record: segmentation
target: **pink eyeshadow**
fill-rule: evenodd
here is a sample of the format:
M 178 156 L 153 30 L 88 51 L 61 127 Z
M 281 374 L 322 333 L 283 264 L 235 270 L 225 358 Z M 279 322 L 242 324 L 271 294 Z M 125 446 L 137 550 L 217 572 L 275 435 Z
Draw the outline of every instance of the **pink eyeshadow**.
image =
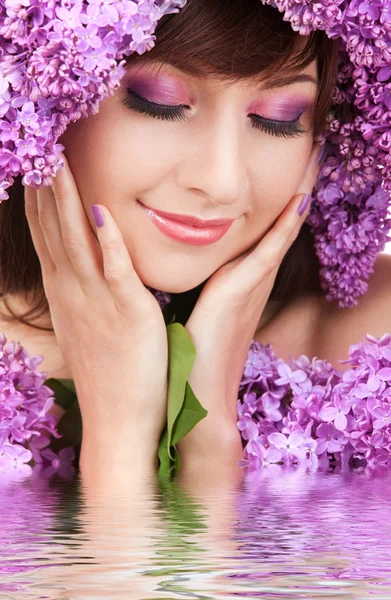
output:
M 253 102 L 248 109 L 248 114 L 255 114 L 268 119 L 289 121 L 294 120 L 302 113 L 308 110 L 313 106 L 313 102 L 307 98 L 297 98 L 281 97 L 273 100 L 270 98 Z
M 182 83 L 178 80 L 163 74 L 152 75 L 138 74 L 126 80 L 126 87 L 130 88 L 133 92 L 150 101 L 160 104 L 170 105 L 189 104 L 189 94 Z

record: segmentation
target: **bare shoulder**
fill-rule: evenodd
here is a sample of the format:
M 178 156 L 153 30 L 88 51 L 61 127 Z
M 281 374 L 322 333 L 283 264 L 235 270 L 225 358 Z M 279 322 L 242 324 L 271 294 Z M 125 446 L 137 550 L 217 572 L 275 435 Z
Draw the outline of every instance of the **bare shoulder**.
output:
M 357 344 L 364 340 L 367 333 L 375 337 L 380 337 L 387 332 L 391 332 L 391 255 L 379 254 L 374 267 L 374 273 L 369 280 L 369 285 L 367 293 L 361 297 L 357 306 L 349 308 L 341 309 L 334 303 L 320 315 L 319 335 L 317 341 L 317 349 L 319 358 L 324 358 L 330 360 L 336 368 L 342 370 L 337 361 L 348 358 L 350 344 Z
M 323 295 L 308 294 L 291 300 L 288 304 L 275 302 L 274 306 L 269 300 L 253 340 L 260 342 L 264 345 L 270 344 L 278 357 L 288 361 L 290 356 L 297 357 L 303 354 L 309 357 L 316 356 L 323 325 L 330 308 Z

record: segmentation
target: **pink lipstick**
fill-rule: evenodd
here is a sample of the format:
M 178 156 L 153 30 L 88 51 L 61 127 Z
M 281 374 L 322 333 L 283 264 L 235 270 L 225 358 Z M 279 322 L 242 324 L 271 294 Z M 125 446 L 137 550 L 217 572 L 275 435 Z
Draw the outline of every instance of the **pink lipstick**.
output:
M 175 214 L 154 210 L 146 206 L 139 202 L 149 218 L 160 231 L 169 237 L 178 241 L 197 246 L 213 244 L 222 238 L 230 228 L 234 221 L 233 219 L 216 219 L 205 221 L 192 216 Z

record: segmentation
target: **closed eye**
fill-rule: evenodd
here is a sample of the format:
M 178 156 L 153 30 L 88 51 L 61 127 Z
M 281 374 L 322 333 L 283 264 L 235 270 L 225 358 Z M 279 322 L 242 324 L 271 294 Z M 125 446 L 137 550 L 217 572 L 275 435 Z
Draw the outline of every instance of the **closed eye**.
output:
M 128 92 L 127 96 L 124 101 L 124 104 L 129 108 L 141 114 L 144 114 L 154 118 L 169 121 L 186 121 L 186 111 L 191 109 L 191 107 L 187 105 L 165 105 L 151 102 L 137 94 L 128 88 L 127 92 Z
M 187 112 L 192 108 L 188 105 L 165 105 L 152 102 L 140 96 L 132 90 L 128 88 L 126 97 L 123 102 L 126 107 L 140 114 L 146 115 L 150 117 L 162 120 L 174 122 L 182 122 L 187 120 Z M 294 121 L 280 121 L 267 119 L 259 115 L 253 114 L 248 115 L 253 127 L 266 133 L 277 137 L 292 138 L 300 136 L 308 132 L 302 126 L 300 120 L 302 112 Z
M 301 113 L 295 120 L 289 121 L 282 121 L 267 119 L 259 115 L 253 114 L 248 115 L 252 122 L 253 127 L 271 135 L 278 137 L 290 138 L 297 137 L 308 132 L 302 127 L 300 119 L 302 113 Z

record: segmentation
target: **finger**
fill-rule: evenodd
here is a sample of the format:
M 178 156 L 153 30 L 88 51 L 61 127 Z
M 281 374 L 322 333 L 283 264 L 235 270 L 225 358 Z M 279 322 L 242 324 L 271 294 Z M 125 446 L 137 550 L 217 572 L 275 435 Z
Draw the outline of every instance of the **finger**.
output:
M 39 259 L 44 276 L 55 271 L 55 266 L 46 243 L 45 239 L 39 220 L 39 216 L 37 200 L 37 190 L 31 186 L 25 186 L 24 190 L 25 208 L 25 212 L 29 227 L 34 247 Z
M 94 235 L 84 209 L 76 183 L 65 156 L 61 153 L 65 166 L 59 170 L 53 181 L 52 187 L 57 209 L 63 245 L 69 260 L 81 284 L 85 289 L 91 286 L 95 287 L 100 280 L 101 266 L 99 244 Z
M 39 221 L 45 241 L 47 247 L 53 262 L 57 268 L 71 267 L 70 262 L 65 250 L 62 238 L 59 217 L 56 203 L 53 191 L 50 186 L 40 188 L 37 192 L 37 204 Z
M 137 309 L 139 313 L 142 296 L 148 297 L 147 291 L 135 270 L 130 256 L 123 239 L 122 235 L 118 226 L 108 209 L 104 206 L 100 204 L 92 206 L 92 212 L 97 228 L 97 235 L 102 250 L 103 258 L 103 267 L 104 275 L 115 303 L 119 311 L 123 314 L 127 314 L 131 310 Z

